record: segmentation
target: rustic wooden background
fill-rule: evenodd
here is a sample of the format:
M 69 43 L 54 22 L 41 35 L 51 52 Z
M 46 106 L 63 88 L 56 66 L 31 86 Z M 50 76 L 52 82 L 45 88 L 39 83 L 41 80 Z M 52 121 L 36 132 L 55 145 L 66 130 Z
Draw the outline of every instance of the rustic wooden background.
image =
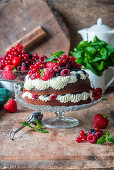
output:
M 89 27 L 93 25 L 94 24 L 96 24 L 97 18 L 101 17 L 103 20 L 104 24 L 114 28 L 114 0 L 46 0 L 50 7 L 52 7 L 61 14 L 70 32 L 71 40 L 71 49 L 73 49 L 76 44 L 81 40 L 81 36 L 77 33 L 77 30 L 87 27 Z

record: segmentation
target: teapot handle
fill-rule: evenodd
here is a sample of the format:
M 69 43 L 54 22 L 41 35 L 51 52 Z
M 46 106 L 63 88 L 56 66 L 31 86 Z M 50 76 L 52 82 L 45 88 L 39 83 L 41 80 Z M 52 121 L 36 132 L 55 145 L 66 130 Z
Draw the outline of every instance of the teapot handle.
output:
M 113 72 L 113 75 L 111 80 L 106 84 L 105 89 L 106 90 L 112 83 L 113 81 L 114 83 L 114 67 L 110 67 L 109 70 L 110 68 Z

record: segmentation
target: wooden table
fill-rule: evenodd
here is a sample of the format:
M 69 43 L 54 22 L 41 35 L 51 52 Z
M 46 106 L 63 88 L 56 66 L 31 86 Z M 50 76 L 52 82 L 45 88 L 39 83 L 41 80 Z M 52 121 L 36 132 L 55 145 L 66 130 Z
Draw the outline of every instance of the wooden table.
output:
M 114 93 L 113 91 L 110 93 L 108 93 L 107 100 L 99 102 L 98 104 L 89 108 L 83 110 L 70 112 L 65 115 L 77 118 L 80 122 L 79 126 L 74 128 L 61 130 L 52 129 L 48 129 L 50 133 L 45 134 L 33 131 L 26 127 L 22 130 L 16 134 L 14 142 L 9 139 L 9 134 L 12 129 L 18 128 L 21 124 L 21 122 L 26 120 L 28 116 L 33 110 L 27 109 L 21 109 L 16 113 L 7 113 L 4 111 L 0 111 L 0 169 L 55 169 L 97 169 L 95 170 L 102 169 L 114 169 L 114 144 L 97 145 L 99 144 L 91 144 L 87 142 L 79 143 L 79 144 L 75 142 L 75 138 L 79 135 L 79 131 L 82 129 L 86 131 L 93 127 L 93 119 L 96 113 L 100 113 L 104 115 L 110 115 L 109 121 L 109 125 L 105 131 L 109 130 L 114 137 Z M 44 118 L 52 117 L 55 114 L 46 112 L 44 114 Z

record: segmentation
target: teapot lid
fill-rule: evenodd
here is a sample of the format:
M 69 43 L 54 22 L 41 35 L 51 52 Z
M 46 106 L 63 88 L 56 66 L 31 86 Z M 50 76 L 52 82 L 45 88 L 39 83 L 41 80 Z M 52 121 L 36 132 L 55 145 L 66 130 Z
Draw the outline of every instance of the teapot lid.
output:
M 97 24 L 94 25 L 89 28 L 88 27 L 88 31 L 95 32 L 101 32 L 110 31 L 113 29 L 108 26 L 103 24 L 102 18 L 98 18 L 97 20 Z

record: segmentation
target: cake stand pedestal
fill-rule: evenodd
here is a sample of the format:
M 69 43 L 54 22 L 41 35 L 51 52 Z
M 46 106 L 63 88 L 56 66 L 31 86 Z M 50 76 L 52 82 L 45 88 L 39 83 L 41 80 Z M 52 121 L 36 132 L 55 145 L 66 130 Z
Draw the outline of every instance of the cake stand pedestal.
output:
M 88 104 L 78 105 L 66 107 L 67 106 L 54 106 L 42 105 L 38 105 L 28 104 L 22 97 L 23 92 L 18 92 L 16 95 L 16 100 L 21 104 L 31 109 L 39 111 L 43 112 L 41 111 L 53 112 L 57 115 L 56 116 L 55 118 L 51 118 L 43 120 L 42 122 L 45 127 L 51 128 L 62 129 L 69 128 L 73 127 L 78 126 L 79 122 L 77 119 L 70 117 L 64 117 L 65 113 L 66 112 L 71 111 L 75 111 L 84 109 L 92 106 L 98 103 L 101 99 L 101 98 Z

